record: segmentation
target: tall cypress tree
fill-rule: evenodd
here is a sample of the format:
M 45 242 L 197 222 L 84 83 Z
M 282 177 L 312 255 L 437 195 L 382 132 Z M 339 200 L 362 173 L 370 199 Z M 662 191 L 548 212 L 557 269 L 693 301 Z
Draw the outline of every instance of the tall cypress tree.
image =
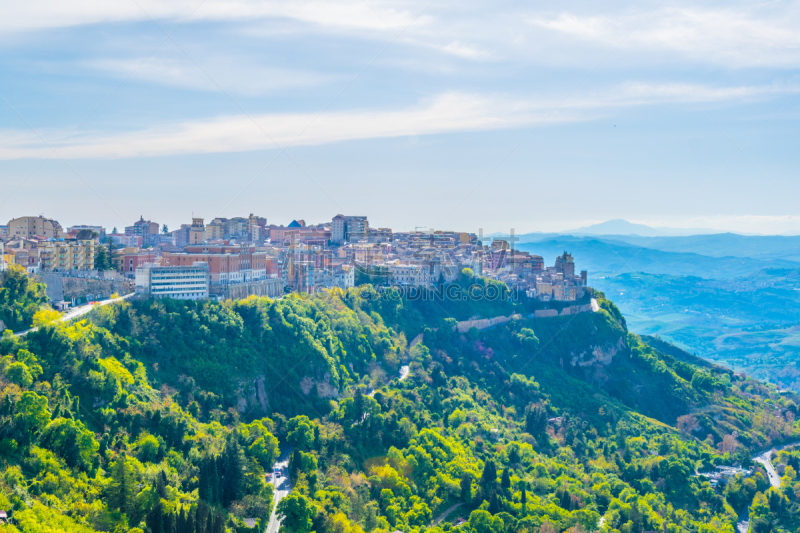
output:
M 135 481 L 132 469 L 127 463 L 127 456 L 123 453 L 118 456 L 117 461 L 112 470 L 112 483 L 109 498 L 109 503 L 112 508 L 118 510 L 131 518 L 135 512 L 134 501 L 134 495 Z
M 195 519 L 195 533 L 206 533 L 206 526 L 208 515 L 210 511 L 209 505 L 202 500 L 200 500 L 197 507 Z
M 194 516 L 194 512 L 190 509 L 187 514 L 185 526 L 184 533 L 196 533 L 195 526 Z
M 156 490 L 157 495 L 161 498 L 167 499 L 167 490 L 166 492 L 167 479 L 164 471 L 162 469 L 160 473 L 157 477 Z
M 186 533 L 186 518 L 185 509 L 182 507 L 179 514 L 177 515 L 176 526 L 176 533 Z
M 481 477 L 481 484 L 484 490 L 488 491 L 493 488 L 497 478 L 496 466 L 492 460 L 488 460 L 485 464 Z
M 509 489 L 511 485 L 511 482 L 509 474 L 509 468 L 506 468 L 503 472 L 503 474 L 501 480 L 501 487 L 505 490 Z
M 212 533 L 225 533 L 224 520 L 221 513 L 217 512 L 214 517 Z
M 498 497 L 495 491 L 491 496 L 488 509 L 488 513 L 495 514 L 500 512 L 500 505 Z
M 172 533 L 170 532 L 165 532 L 164 527 L 164 513 L 160 497 L 146 517 L 146 523 L 151 533 Z
M 209 504 L 214 505 L 220 502 L 220 479 L 217 458 L 211 455 L 205 455 L 201 463 L 199 481 L 199 497 Z
M 243 453 L 239 445 L 235 435 L 228 439 L 222 458 L 222 467 L 221 472 L 223 472 L 222 485 L 222 505 L 227 508 L 232 502 L 239 500 L 244 496 L 245 490 L 245 461 Z

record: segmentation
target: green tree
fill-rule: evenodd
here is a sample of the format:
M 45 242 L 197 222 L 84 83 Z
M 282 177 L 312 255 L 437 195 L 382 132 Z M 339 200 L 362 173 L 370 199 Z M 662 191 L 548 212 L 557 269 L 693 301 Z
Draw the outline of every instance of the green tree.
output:
M 80 229 L 76 235 L 76 239 L 81 240 L 89 240 L 94 239 L 98 237 L 97 233 L 90 229 Z
M 227 507 L 233 502 L 241 499 L 245 493 L 245 467 L 246 463 L 244 455 L 235 437 L 228 439 L 222 455 L 222 502 L 223 506 Z
M 42 435 L 42 444 L 60 455 L 70 467 L 80 467 L 86 468 L 90 467 L 99 449 L 99 444 L 96 440 L 94 433 L 87 429 L 82 422 L 67 418 L 56 418 L 46 426 Z
M 24 391 L 21 396 L 15 407 L 16 413 L 14 419 L 17 432 L 22 442 L 31 442 L 34 436 L 44 429 L 50 421 L 50 414 L 47 398 L 31 391 Z
M 288 427 L 287 442 L 293 446 L 301 450 L 308 450 L 311 446 L 314 440 L 314 433 L 313 429 L 314 423 L 306 415 L 302 415 L 293 418 L 288 421 Z
M 466 473 L 462 475 L 460 482 L 460 492 L 462 502 L 469 502 L 472 497 L 472 482 L 473 480 L 471 475 Z
M 166 235 L 169 234 L 169 230 L 167 225 L 165 222 L 162 226 L 162 234 Z
M 248 449 L 248 453 L 257 460 L 262 467 L 266 470 L 271 469 L 279 453 L 278 440 L 272 434 L 268 433 L 253 442 Z
M 35 314 L 42 305 L 46 304 L 48 300 L 44 284 L 37 283 L 29 278 L 24 268 L 18 265 L 11 265 L 6 271 L 0 274 L 0 319 L 6 327 L 16 332 L 30 328 Z
M 133 468 L 128 462 L 127 456 L 123 453 L 117 457 L 116 461 L 111 468 L 111 485 L 109 491 L 108 502 L 110 507 L 126 514 L 131 520 L 135 512 L 134 499 L 136 479 L 135 478 Z
M 113 269 L 109 260 L 109 253 L 107 247 L 102 245 L 96 247 L 95 252 L 95 260 L 94 265 L 96 270 L 101 271 L 105 271 Z
M 491 459 L 486 461 L 482 473 L 480 482 L 485 491 L 489 491 L 492 490 L 497 479 L 496 465 Z
M 536 436 L 541 435 L 546 430 L 547 424 L 547 414 L 545 408 L 539 404 L 531 404 L 527 410 L 525 421 L 525 430 L 530 434 Z
M 289 532 L 296 533 L 310 533 L 312 526 L 312 517 L 316 515 L 316 510 L 311 500 L 306 497 L 295 492 L 293 492 L 281 500 L 276 509 L 276 513 L 282 520 L 281 526 Z
M 14 383 L 23 388 L 27 388 L 31 386 L 34 379 L 26 364 L 20 362 L 11 363 L 6 370 L 6 375 L 11 382 Z
M 510 468 L 506 468 L 503 472 L 501 479 L 501 485 L 500 485 L 502 489 L 507 490 L 509 489 L 511 485 L 511 481 L 509 473 Z

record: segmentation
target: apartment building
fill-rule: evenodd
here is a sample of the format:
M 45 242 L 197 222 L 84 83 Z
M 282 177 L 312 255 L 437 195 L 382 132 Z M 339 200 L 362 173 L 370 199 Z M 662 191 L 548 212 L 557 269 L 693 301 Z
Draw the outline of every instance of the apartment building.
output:
M 133 225 L 125 228 L 125 235 L 130 236 L 138 236 L 142 238 L 142 246 L 148 247 L 153 245 L 153 237 L 158 236 L 160 227 L 158 223 L 147 220 L 144 220 L 142 216 L 140 216 L 140 220 L 135 222 Z
M 369 236 L 369 224 L 366 216 L 346 216 L 339 214 L 332 219 L 331 226 L 331 241 L 335 244 L 340 244 L 344 242 L 357 242 L 360 240 L 367 240 Z
M 64 233 L 63 229 L 57 221 L 39 216 L 27 216 L 13 219 L 8 222 L 7 229 L 8 238 L 21 238 L 26 239 L 35 237 L 39 237 L 45 239 L 55 239 L 62 238 Z
M 38 241 L 36 246 L 40 268 L 42 272 L 55 272 L 71 270 L 94 270 L 95 246 L 94 240 L 63 240 Z

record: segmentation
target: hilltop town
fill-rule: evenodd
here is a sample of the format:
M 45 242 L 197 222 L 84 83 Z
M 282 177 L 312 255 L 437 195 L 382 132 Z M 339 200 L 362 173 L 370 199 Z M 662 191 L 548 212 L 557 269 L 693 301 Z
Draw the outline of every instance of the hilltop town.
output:
M 379 286 L 440 288 L 456 280 L 465 268 L 477 275 L 496 280 L 543 301 L 577 301 L 584 296 L 588 280 L 587 270 L 577 273 L 572 255 L 566 252 L 557 258 L 553 266 L 545 266 L 543 257 L 515 249 L 513 239 L 484 239 L 474 233 L 438 230 L 403 232 L 371 227 L 366 216 L 336 215 L 330 222 L 310 224 L 298 219 L 285 226 L 269 224 L 266 218 L 251 214 L 247 217 L 216 218 L 207 223 L 199 217 L 175 230 L 142 217 L 120 232 L 93 225 L 78 225 L 65 228 L 57 221 L 39 216 L 25 216 L 10 220 L 6 226 L 0 226 L 0 270 L 14 264 L 25 268 L 29 274 L 128 280 L 141 295 L 182 299 L 217 298 L 242 298 L 252 295 L 273 297 L 294 291 L 312 294 L 324 288 L 349 288 L 366 282 Z

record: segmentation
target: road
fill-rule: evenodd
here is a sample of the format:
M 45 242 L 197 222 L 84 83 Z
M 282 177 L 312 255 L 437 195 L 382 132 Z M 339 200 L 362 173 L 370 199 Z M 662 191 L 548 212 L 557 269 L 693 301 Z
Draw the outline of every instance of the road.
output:
M 764 466 L 764 467 L 767 472 L 770 483 L 773 487 L 780 488 L 780 477 L 775 470 L 771 462 L 771 458 L 773 450 L 769 450 L 753 458 L 754 462 L 757 462 Z
M 771 487 L 780 488 L 780 477 L 775 470 L 771 462 L 771 458 L 774 451 L 779 451 L 799 445 L 800 441 L 787 444 L 777 448 L 772 448 L 757 455 L 753 460 L 763 466 L 767 473 Z M 739 516 L 736 528 L 737 533 L 748 533 L 749 529 L 749 506 L 742 511 Z
M 101 307 L 107 305 L 126 299 L 134 295 L 136 293 L 131 293 L 124 296 L 112 299 L 97 302 L 93 304 L 88 304 L 76 307 L 70 310 L 59 318 L 58 322 L 63 322 L 75 319 L 88 313 L 93 309 L 97 307 Z M 39 328 L 31 328 L 31 329 L 14 334 L 18 337 L 35 331 Z
M 410 369 L 408 365 L 404 365 L 400 367 L 399 376 L 399 381 L 402 381 L 408 378 L 410 374 Z M 366 394 L 367 396 L 374 397 L 376 390 L 372 390 Z
M 278 503 L 291 492 L 291 485 L 288 476 L 288 466 L 289 458 L 293 450 L 289 448 L 284 451 L 279 461 L 274 464 L 273 471 L 279 468 L 282 474 L 280 478 L 275 479 L 274 474 L 267 474 L 267 482 L 275 485 L 274 492 L 274 505 L 270 520 L 265 533 L 278 533 L 280 526 L 280 521 L 277 516 L 276 511 Z

